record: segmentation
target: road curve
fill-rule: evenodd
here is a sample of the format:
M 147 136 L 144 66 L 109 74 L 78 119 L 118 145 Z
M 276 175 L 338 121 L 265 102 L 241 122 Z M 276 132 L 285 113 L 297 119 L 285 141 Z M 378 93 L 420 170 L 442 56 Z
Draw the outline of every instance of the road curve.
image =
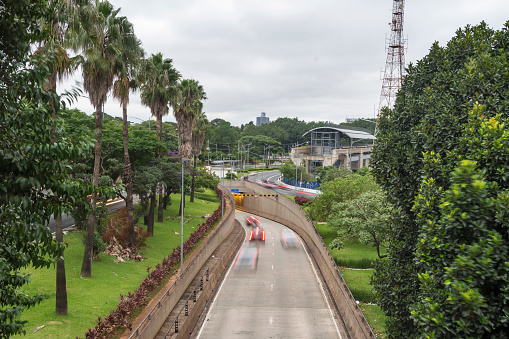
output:
M 303 246 L 299 243 L 297 248 L 284 248 L 281 243 L 281 230 L 287 227 L 270 220 L 259 217 L 262 226 L 266 232 L 265 246 L 258 246 L 259 261 L 255 272 L 241 271 L 234 268 L 235 260 L 229 270 L 202 324 L 193 337 L 203 339 L 218 338 L 346 338 L 345 331 L 336 320 L 323 291 L 310 260 Z M 244 226 L 247 213 L 236 210 L 236 217 Z M 247 239 L 242 248 L 250 245 Z

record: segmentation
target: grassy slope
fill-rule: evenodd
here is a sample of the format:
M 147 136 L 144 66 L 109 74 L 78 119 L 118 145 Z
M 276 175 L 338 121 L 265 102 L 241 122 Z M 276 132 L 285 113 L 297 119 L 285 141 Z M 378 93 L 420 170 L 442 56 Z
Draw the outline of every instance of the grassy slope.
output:
M 353 295 L 356 300 L 360 301 L 360 307 L 373 330 L 378 337 L 385 338 L 385 315 L 379 306 L 370 304 L 374 302 L 372 289 L 369 283 L 373 270 L 369 269 L 365 270 L 351 269 L 346 267 L 341 267 L 340 269 L 344 279 Z M 359 265 L 364 266 L 363 260 L 369 262 L 378 257 L 375 248 L 365 245 L 353 242 L 347 242 L 342 250 L 328 248 L 335 261 L 341 266 L 341 263 L 345 264 Z M 336 230 L 325 224 L 315 224 L 326 245 L 329 247 L 330 243 L 336 238 L 337 234 Z
M 32 275 L 32 280 L 25 290 L 27 294 L 42 294 L 49 297 L 40 304 L 24 312 L 22 318 L 29 321 L 26 327 L 27 337 L 34 338 L 74 338 L 78 335 L 82 337 L 89 327 L 94 327 L 98 316 L 104 317 L 117 306 L 119 296 L 135 290 L 143 278 L 147 277 L 147 267 L 152 267 L 161 262 L 175 247 L 180 246 L 180 232 L 180 218 L 176 218 L 179 207 L 180 195 L 172 195 L 173 204 L 168 207 L 164 214 L 165 218 L 163 223 L 155 223 L 153 237 L 147 239 L 147 245 L 143 254 L 148 260 L 140 262 L 134 262 L 114 263 L 115 258 L 104 254 L 99 254 L 99 260 L 93 262 L 91 278 L 81 278 L 80 273 L 84 249 L 81 232 L 68 233 L 64 239 L 68 246 L 65 252 L 68 301 L 69 313 L 65 316 L 59 316 L 55 314 L 55 269 L 27 269 Z M 199 217 L 208 213 L 212 214 L 217 207 L 219 203 L 196 199 L 194 204 L 189 203 L 189 196 L 187 200 L 185 212 L 184 229 L 184 240 L 206 219 Z M 211 191 L 204 194 L 214 199 L 215 194 Z M 43 325 L 45 327 L 33 334 L 34 329 Z

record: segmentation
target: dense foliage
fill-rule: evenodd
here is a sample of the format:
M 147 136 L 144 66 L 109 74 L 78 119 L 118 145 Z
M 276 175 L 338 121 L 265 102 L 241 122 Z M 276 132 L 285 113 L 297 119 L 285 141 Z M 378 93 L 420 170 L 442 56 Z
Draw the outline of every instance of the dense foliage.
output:
M 338 236 L 331 244 L 331 248 L 343 248 L 345 240 L 353 238 L 367 245 L 373 246 L 377 248 L 377 253 L 380 258 L 384 256 L 380 253 L 386 248 L 388 226 L 391 214 L 391 208 L 387 201 L 384 193 L 379 188 L 374 190 L 361 193 L 360 195 L 346 201 L 333 203 L 327 221 L 329 226 L 337 229 Z
M 509 137 L 506 126 L 509 121 L 509 102 L 507 96 L 509 85 L 509 22 L 501 31 L 494 31 L 482 22 L 479 26 L 461 28 L 444 48 L 435 43 L 427 56 L 414 65 L 410 65 L 393 110 L 385 110 L 380 120 L 378 137 L 373 156 L 374 174 L 394 206 L 403 214 L 391 224 L 389 235 L 388 258 L 377 262 L 373 280 L 374 289 L 380 304 L 389 317 L 388 333 L 391 338 L 432 337 L 506 337 L 509 333 L 508 279 L 509 245 L 507 209 L 509 205 Z
M 347 202 L 346 201 L 357 197 L 364 192 L 371 191 L 378 189 L 378 186 L 371 175 L 362 176 L 355 174 L 351 174 L 342 178 L 337 178 L 332 181 L 323 184 L 322 189 L 322 193 L 317 196 L 311 206 L 309 213 L 313 220 L 318 221 L 325 221 L 330 214 L 333 203 Z
M 58 112 L 62 104 L 59 97 L 53 92 L 44 91 L 42 84 L 50 73 L 48 67 L 42 65 L 59 62 L 58 57 L 28 56 L 30 44 L 44 40 L 45 34 L 36 24 L 37 19 L 49 19 L 54 12 L 45 1 L 2 1 L 0 7 L 0 149 L 0 235 L 2 239 L 0 243 L 0 337 L 5 338 L 24 333 L 23 326 L 25 322 L 20 319 L 23 310 L 40 302 L 43 297 L 39 295 L 27 295 L 19 290 L 31 280 L 28 275 L 21 272 L 24 267 L 31 265 L 36 268 L 49 267 L 62 255 L 64 247 L 53 239 L 46 225 L 53 214 L 58 215 L 70 207 L 76 197 L 88 195 L 86 183 L 79 179 L 70 180 L 68 162 L 85 154 L 91 146 L 88 142 L 59 137 L 65 131 L 56 128 L 56 122 L 53 118 L 53 108 Z

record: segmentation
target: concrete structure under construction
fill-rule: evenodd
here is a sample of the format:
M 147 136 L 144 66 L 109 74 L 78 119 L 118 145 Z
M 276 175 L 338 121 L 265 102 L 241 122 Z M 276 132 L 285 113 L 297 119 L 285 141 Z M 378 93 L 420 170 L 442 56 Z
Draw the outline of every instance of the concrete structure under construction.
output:
M 306 132 L 302 137 L 310 137 L 310 141 L 306 142 L 307 145 L 291 149 L 290 158 L 294 164 L 305 167 L 306 172 L 314 174 L 317 167 L 333 166 L 338 167 L 343 166 L 355 171 L 370 164 L 371 154 L 375 138 L 372 134 L 363 131 L 331 127 L 319 127 Z

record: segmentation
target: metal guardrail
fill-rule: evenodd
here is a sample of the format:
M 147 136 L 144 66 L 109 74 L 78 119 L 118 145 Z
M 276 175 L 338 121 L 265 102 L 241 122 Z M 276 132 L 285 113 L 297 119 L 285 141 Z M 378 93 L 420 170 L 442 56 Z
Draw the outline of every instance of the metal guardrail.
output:
M 203 278 L 205 274 L 206 276 L 206 281 L 210 280 L 209 279 L 209 270 L 208 266 L 205 272 L 204 272 L 200 278 L 200 280 L 195 286 L 193 290 L 180 310 L 175 318 L 175 319 L 170 327 L 166 332 L 163 337 L 163 339 L 167 339 L 166 338 L 171 329 L 174 328 L 174 333 L 178 333 L 178 326 L 179 320 L 178 322 L 179 317 L 182 313 L 184 311 L 186 318 L 189 314 L 189 302 L 192 296 L 193 302 L 196 303 L 197 299 L 197 288 L 199 287 L 200 291 L 204 290 L 203 289 Z
M 171 289 L 176 286 L 178 281 L 182 279 L 185 274 L 195 263 L 195 262 L 202 252 L 211 241 L 215 238 L 215 234 L 218 232 L 220 227 L 216 227 L 211 235 L 193 258 L 190 263 L 186 266 L 182 272 L 176 279 L 173 283 L 161 297 L 157 303 L 150 311 L 147 315 L 141 322 L 138 326 L 131 334 L 128 339 L 131 339 L 139 336 L 139 332 L 141 328 L 146 322 L 151 320 L 151 316 L 155 310 L 161 308 L 161 303 L 164 298 L 169 295 Z M 235 212 L 235 207 L 234 209 L 235 203 L 233 197 L 230 192 L 229 197 L 233 207 L 229 214 L 224 219 L 224 220 L 228 219 L 231 214 Z M 223 195 L 225 191 L 223 186 Z

